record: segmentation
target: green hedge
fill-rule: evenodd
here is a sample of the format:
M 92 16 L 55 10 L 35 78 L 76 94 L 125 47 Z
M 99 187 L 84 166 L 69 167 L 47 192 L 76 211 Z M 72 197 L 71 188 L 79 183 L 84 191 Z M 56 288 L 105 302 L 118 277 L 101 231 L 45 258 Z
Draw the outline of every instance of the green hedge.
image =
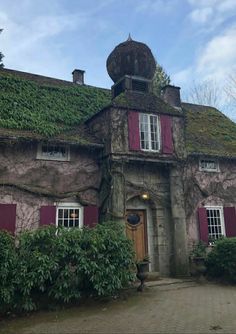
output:
M 224 238 L 216 242 L 212 251 L 208 255 L 206 263 L 207 267 L 207 272 L 210 277 L 215 278 L 219 278 L 224 280 L 236 283 L 236 237 L 233 238 Z
M 26 232 L 22 233 L 16 243 L 12 237 L 6 232 L 0 232 L 0 309 L 2 313 L 9 311 L 30 311 L 42 307 L 42 301 L 49 303 L 61 302 L 66 303 L 78 301 L 83 296 L 110 296 L 127 285 L 134 279 L 133 268 L 133 245 L 126 237 L 120 225 L 112 222 L 103 224 L 99 224 L 94 229 L 57 229 L 51 226 L 39 229 L 33 232 Z

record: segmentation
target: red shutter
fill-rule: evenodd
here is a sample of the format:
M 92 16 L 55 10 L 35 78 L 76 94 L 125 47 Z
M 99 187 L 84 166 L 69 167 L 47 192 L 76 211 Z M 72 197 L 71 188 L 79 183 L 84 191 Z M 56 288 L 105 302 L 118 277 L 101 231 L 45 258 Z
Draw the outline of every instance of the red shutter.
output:
M 55 224 L 56 222 L 56 206 L 42 206 L 40 209 L 40 226 L 45 225 Z
M 84 226 L 90 227 L 94 227 L 98 222 L 98 207 L 96 206 L 85 206 L 84 209 Z
M 170 116 L 166 115 L 162 115 L 160 116 L 161 130 L 161 135 L 162 149 L 162 153 L 169 154 L 173 154 L 173 148 L 172 129 L 172 119 Z
M 129 111 L 128 116 L 128 129 L 129 145 L 129 149 L 132 150 L 136 151 L 140 151 L 140 142 L 139 123 L 139 113 L 134 111 Z
M 5 230 L 13 234 L 15 233 L 16 221 L 16 204 L 0 204 L 0 229 L 1 229 Z
M 208 244 L 208 225 L 207 214 L 207 210 L 204 208 L 198 208 L 199 227 L 200 236 L 200 240 Z
M 235 237 L 236 235 L 236 212 L 235 207 L 225 207 L 224 210 L 224 216 L 225 226 L 226 236 L 229 237 Z

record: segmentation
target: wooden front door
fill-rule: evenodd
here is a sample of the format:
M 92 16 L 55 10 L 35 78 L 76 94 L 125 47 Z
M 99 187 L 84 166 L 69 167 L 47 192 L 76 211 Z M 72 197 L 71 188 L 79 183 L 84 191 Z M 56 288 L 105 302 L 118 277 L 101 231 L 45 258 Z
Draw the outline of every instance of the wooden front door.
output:
M 143 210 L 127 210 L 126 215 L 126 233 L 128 237 L 132 240 L 133 240 L 135 253 L 136 255 L 136 260 L 139 261 L 143 259 L 148 253 L 147 235 L 146 218 L 146 212 Z

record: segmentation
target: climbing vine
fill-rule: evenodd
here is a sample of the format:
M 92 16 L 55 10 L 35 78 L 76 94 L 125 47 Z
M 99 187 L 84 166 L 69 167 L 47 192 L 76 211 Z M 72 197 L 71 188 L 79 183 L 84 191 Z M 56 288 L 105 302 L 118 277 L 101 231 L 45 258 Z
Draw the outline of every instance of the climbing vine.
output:
M 42 84 L 5 74 L 0 76 L 0 88 L 1 92 L 0 107 L 0 127 L 27 130 L 47 136 L 52 136 L 60 133 L 63 131 L 72 129 L 84 121 L 104 106 L 110 102 L 110 91 L 89 86 L 78 86 L 74 85 L 68 86 L 53 86 Z

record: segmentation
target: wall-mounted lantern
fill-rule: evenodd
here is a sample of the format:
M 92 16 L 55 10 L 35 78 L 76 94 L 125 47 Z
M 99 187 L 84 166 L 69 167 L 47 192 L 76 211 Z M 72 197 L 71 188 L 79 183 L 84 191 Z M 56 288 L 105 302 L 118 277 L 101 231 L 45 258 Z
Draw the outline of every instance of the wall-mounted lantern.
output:
M 149 200 L 150 197 L 148 192 L 144 192 L 141 194 L 141 198 L 144 200 Z

